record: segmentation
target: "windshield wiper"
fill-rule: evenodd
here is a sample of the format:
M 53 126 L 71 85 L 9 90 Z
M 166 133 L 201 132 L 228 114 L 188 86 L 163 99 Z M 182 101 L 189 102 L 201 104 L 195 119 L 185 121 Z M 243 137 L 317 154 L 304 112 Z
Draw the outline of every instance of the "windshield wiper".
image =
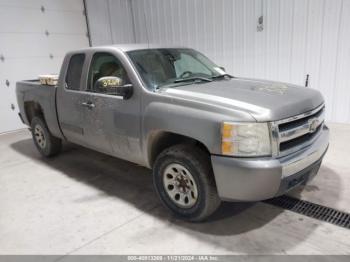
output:
M 211 79 L 216 79 L 227 78 L 231 78 L 229 79 L 234 78 L 232 75 L 226 73 L 224 74 L 223 74 L 216 76 L 211 77 Z
M 174 83 L 189 82 L 203 81 L 208 82 L 212 82 L 212 80 L 208 78 L 204 77 L 188 77 L 190 78 L 186 78 L 176 79 L 174 82 Z
M 159 85 L 155 87 L 155 90 L 159 90 L 162 88 L 166 88 L 178 86 L 183 85 L 190 85 L 194 83 L 206 82 L 210 82 L 214 81 L 209 78 L 203 77 L 190 77 L 188 78 L 183 78 L 177 79 L 170 83 Z

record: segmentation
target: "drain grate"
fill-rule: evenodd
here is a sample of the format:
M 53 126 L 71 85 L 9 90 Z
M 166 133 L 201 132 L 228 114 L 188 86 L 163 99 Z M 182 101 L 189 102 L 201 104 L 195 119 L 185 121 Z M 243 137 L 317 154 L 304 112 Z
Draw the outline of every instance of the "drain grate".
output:
M 279 197 L 271 199 L 264 201 L 266 203 L 288 210 L 316 219 L 349 229 L 350 229 L 350 214 L 331 208 L 313 203 L 303 200 L 298 199 L 288 196 L 283 195 Z

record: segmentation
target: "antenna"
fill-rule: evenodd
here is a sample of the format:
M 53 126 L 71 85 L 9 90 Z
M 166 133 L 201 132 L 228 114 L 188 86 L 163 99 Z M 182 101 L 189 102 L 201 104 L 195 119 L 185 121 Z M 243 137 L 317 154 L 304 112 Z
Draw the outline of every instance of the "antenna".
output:
M 147 22 L 145 10 L 143 10 L 144 16 L 144 20 L 145 24 L 146 34 L 147 39 L 148 49 L 150 47 L 149 38 L 148 27 L 148 23 Z

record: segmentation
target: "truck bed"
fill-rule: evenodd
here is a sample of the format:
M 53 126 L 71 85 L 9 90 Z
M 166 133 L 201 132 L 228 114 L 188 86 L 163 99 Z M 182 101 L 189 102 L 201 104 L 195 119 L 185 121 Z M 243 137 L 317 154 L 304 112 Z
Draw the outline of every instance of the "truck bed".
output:
M 34 106 L 39 107 L 43 114 L 43 116 L 51 133 L 58 137 L 62 137 L 62 136 L 57 119 L 56 102 L 56 86 L 42 85 L 38 79 L 33 80 L 26 80 L 17 82 L 16 87 L 16 92 L 18 104 L 20 112 L 20 116 L 23 121 L 26 125 L 30 126 L 31 117 L 29 108 L 31 108 Z
M 33 79 L 35 80 L 28 80 L 18 81 L 16 85 L 16 90 L 17 94 L 20 90 L 20 92 L 25 92 L 29 90 L 35 90 L 35 89 L 39 90 L 37 92 L 43 93 L 48 92 L 52 92 L 55 90 L 56 86 L 44 85 L 42 85 L 38 79 Z M 37 89 L 38 88 L 39 88 L 41 89 Z

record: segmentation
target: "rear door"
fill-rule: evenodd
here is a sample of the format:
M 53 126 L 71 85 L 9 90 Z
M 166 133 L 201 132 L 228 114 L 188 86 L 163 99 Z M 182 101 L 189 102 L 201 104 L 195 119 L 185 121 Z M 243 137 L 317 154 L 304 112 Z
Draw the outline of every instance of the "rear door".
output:
M 82 89 L 82 80 L 84 77 L 84 67 L 86 63 L 86 55 L 83 53 L 78 53 L 66 57 L 64 64 L 68 64 L 66 72 L 60 72 L 64 75 L 61 84 L 57 90 L 56 104 L 57 110 L 58 120 L 63 133 L 66 139 L 71 142 L 85 145 L 84 132 L 84 122 L 83 115 L 84 107 L 82 103 L 86 100 L 83 90 Z

